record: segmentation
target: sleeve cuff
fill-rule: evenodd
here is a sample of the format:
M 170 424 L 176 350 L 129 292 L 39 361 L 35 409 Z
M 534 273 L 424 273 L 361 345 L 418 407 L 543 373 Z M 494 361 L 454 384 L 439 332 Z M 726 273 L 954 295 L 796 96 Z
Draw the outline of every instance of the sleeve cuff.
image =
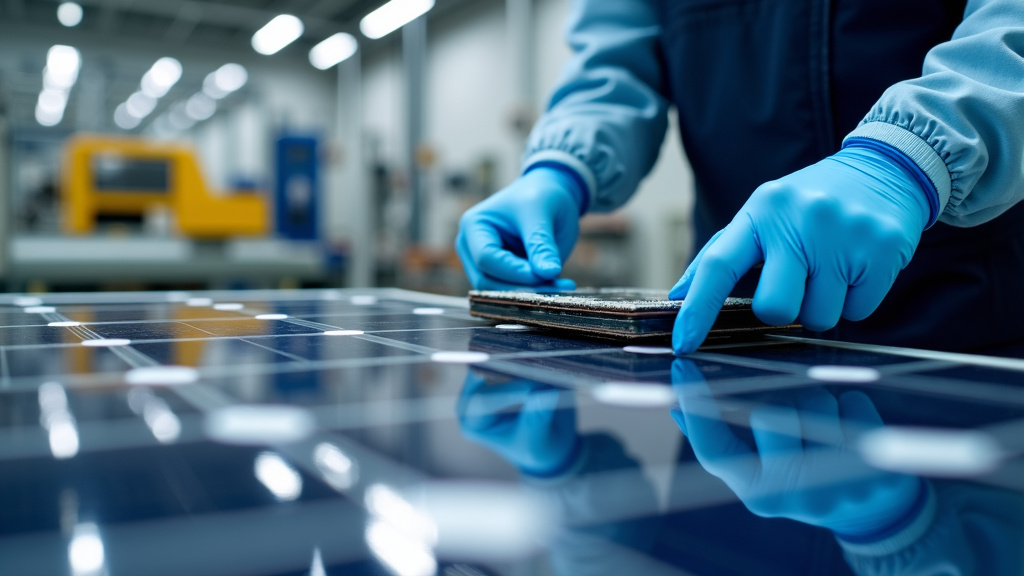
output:
M 928 532 L 935 518 L 937 507 L 937 499 L 934 489 L 929 482 L 924 482 L 924 488 L 927 492 L 924 504 L 916 518 L 897 533 L 888 536 L 882 539 L 863 543 L 851 541 L 837 536 L 837 540 L 843 549 L 848 553 L 860 556 L 872 556 L 876 557 L 894 554 L 912 545 L 919 540 Z
M 538 164 L 545 163 L 553 163 L 562 165 L 576 173 L 585 185 L 588 201 L 587 206 L 595 206 L 597 189 L 597 180 L 595 174 L 586 164 L 576 157 L 568 153 L 557 150 L 545 150 L 530 155 L 524 163 L 521 174 L 525 174 Z
M 852 138 L 864 138 L 878 141 L 889 145 L 903 153 L 922 170 L 934 186 L 938 195 L 940 216 L 951 199 L 952 186 L 951 177 L 945 163 L 939 154 L 923 139 L 913 132 L 899 126 L 879 121 L 875 121 L 860 125 L 844 139 L 843 146 Z

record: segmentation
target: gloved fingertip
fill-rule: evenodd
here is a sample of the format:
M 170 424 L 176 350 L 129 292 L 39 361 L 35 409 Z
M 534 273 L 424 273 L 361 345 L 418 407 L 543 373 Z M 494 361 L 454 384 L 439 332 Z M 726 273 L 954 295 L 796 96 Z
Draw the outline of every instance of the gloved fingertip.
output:
M 571 279 L 565 278 L 559 278 L 554 281 L 555 287 L 562 291 L 572 291 L 577 289 L 577 283 Z
M 549 280 L 556 278 L 561 273 L 562 269 L 561 262 L 552 258 L 545 258 L 541 259 L 535 259 L 531 260 L 531 267 L 534 274 L 541 278 Z
M 683 284 L 682 280 L 678 283 L 669 291 L 668 298 L 671 300 L 681 300 L 685 298 L 688 292 L 689 288 L 689 282 Z
M 677 425 L 680 429 L 684 436 L 688 436 L 688 434 L 685 421 L 685 417 L 681 410 L 677 408 L 670 409 L 670 414 L 673 419 Z

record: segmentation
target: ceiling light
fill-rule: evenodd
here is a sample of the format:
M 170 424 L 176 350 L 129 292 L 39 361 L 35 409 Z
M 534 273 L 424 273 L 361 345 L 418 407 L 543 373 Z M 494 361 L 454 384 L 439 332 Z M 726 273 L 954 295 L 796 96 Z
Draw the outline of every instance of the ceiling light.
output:
M 79 51 L 71 46 L 55 45 L 48 50 L 46 67 L 44 71 L 44 87 L 69 89 L 77 79 L 81 63 L 81 59 Z
M 133 115 L 128 112 L 126 104 L 122 102 L 116 109 L 114 115 L 115 124 L 120 128 L 127 130 L 133 129 L 138 126 L 141 121 L 141 119 Z
M 74 2 L 62 2 L 57 9 L 57 17 L 60 23 L 66 27 L 73 27 L 77 25 L 81 22 L 83 15 L 83 11 L 81 6 Z
M 337 33 L 317 44 L 309 53 L 309 59 L 312 65 L 321 70 L 325 70 L 351 57 L 357 51 L 358 43 L 355 37 L 347 33 Z
M 203 88 L 204 93 L 214 99 L 220 99 L 241 88 L 247 83 L 248 77 L 246 69 L 241 65 L 233 63 L 229 63 L 222 66 L 215 71 L 208 74 L 204 81 Z
M 63 117 L 63 112 L 56 114 L 47 111 L 41 108 L 37 105 L 35 112 L 35 119 L 40 125 L 50 127 L 60 123 Z
M 179 61 L 170 57 L 163 57 L 156 61 L 152 67 L 145 74 L 142 79 L 141 85 L 143 93 L 154 98 L 159 98 L 165 95 L 178 81 L 181 77 L 182 73 L 182 67 Z
M 202 93 L 198 93 L 189 98 L 185 106 L 185 114 L 191 119 L 195 121 L 200 121 L 208 119 L 215 113 L 217 105 L 215 100 Z
M 429 11 L 434 5 L 434 0 L 391 0 L 362 19 L 360 23 L 360 30 L 367 38 L 378 39 L 398 29 Z
M 253 35 L 251 43 L 254 49 L 259 53 L 265 55 L 271 55 L 279 51 L 296 40 L 302 35 L 304 28 L 302 22 L 295 16 L 284 14 L 275 17 Z
M 67 94 L 62 90 L 44 89 L 39 96 L 37 105 L 39 109 L 50 114 L 62 115 L 67 103 Z
M 156 107 L 156 99 L 141 92 L 135 92 L 129 97 L 125 103 L 127 112 L 137 118 L 142 119 L 149 115 Z

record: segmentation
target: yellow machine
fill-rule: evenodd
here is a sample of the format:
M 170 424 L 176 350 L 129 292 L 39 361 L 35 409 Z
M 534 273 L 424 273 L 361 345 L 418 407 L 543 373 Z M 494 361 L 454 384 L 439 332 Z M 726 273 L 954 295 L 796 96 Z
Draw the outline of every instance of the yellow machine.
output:
M 135 139 L 118 139 L 100 136 L 78 136 L 69 140 L 66 148 L 63 169 L 62 197 L 64 229 L 70 234 L 89 234 L 95 229 L 98 218 L 104 216 L 128 217 L 141 216 L 154 209 L 165 209 L 172 213 L 178 229 L 183 235 L 207 239 L 220 239 L 233 236 L 266 234 L 269 228 L 269 213 L 265 198 L 255 194 L 217 194 L 207 188 L 192 149 L 180 144 L 161 143 Z

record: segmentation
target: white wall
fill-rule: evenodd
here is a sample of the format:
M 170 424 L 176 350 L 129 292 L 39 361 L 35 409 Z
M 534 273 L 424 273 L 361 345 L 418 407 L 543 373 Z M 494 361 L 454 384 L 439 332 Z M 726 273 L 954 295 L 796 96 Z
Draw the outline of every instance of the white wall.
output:
M 623 209 L 632 223 L 635 240 L 636 261 L 639 266 L 637 285 L 644 287 L 668 289 L 679 278 L 689 257 L 679 258 L 680 252 L 685 255 L 691 251 L 684 247 L 675 247 L 669 244 L 671 235 L 670 224 L 675 219 L 687 220 L 692 210 L 694 193 L 692 172 L 682 150 L 677 126 L 673 119 L 658 162 L 651 173 L 642 183 L 635 196 Z M 572 54 L 564 40 L 565 23 L 570 0 L 536 0 L 536 18 L 538 98 L 543 106 L 558 83 L 563 65 Z

